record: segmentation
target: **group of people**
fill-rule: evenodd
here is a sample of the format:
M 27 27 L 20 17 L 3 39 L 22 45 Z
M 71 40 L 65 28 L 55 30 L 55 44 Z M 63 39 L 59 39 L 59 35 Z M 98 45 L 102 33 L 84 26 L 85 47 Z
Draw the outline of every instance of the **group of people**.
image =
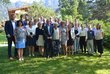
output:
M 95 51 L 96 53 L 98 48 L 99 55 L 101 58 L 103 51 L 103 40 L 104 34 L 100 24 L 99 23 L 95 25 L 90 24 L 86 25 L 79 24 L 76 18 L 74 22 L 74 23 L 67 21 L 61 21 L 60 19 L 56 19 L 50 18 L 48 19 L 41 17 L 37 19 L 30 19 L 29 21 L 27 15 L 22 15 L 20 16 L 20 20 L 16 21 L 15 20 L 16 15 L 14 14 L 12 14 L 10 20 L 5 22 L 5 30 L 8 43 L 8 56 L 11 61 L 12 59 L 12 42 L 14 42 L 15 46 L 15 57 L 18 57 L 19 61 L 20 61 L 24 60 L 23 55 L 23 53 L 28 51 L 29 52 L 28 55 L 31 56 L 35 56 L 35 50 L 38 50 L 35 48 L 37 45 L 40 55 L 47 58 L 53 58 L 51 57 L 57 56 L 60 54 L 67 55 L 71 55 L 81 53 L 87 53 L 90 55 L 94 54 Z

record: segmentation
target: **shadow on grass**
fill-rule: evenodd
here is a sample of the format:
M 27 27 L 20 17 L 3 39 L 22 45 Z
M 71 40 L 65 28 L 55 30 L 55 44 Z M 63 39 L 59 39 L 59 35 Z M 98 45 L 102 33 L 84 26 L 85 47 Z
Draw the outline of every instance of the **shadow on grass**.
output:
M 3 52 L 0 55 L 1 59 L 0 57 L 0 74 L 9 74 L 7 73 L 12 74 L 97 74 L 98 69 L 99 70 L 103 70 L 104 69 L 108 70 L 106 74 L 108 74 L 110 71 L 110 66 L 109 62 L 110 58 L 107 58 L 108 53 L 107 51 L 107 54 L 103 54 L 105 55 L 101 58 L 96 57 L 97 55 L 87 57 L 89 56 L 85 55 L 80 55 L 80 54 L 67 57 L 65 56 L 56 57 L 51 59 L 39 58 L 35 58 L 25 57 L 25 61 L 21 62 L 17 61 L 19 60 L 9 61 L 7 58 L 7 52 L 6 47 L 2 47 L 0 51 L 1 52 Z M 101 73 L 103 74 L 105 73 Z

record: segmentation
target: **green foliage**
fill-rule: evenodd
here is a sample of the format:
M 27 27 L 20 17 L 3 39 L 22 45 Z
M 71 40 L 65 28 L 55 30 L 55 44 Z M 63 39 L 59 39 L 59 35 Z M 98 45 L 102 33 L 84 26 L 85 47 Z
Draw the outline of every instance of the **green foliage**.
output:
M 110 18 L 110 14 L 108 17 L 108 13 L 110 13 L 110 0 L 96 0 L 94 9 L 93 10 L 93 14 L 92 18 L 101 20 L 105 20 L 104 21 L 109 19 Z
M 54 16 L 55 16 L 55 12 L 51 9 L 45 7 L 39 3 L 33 2 L 33 3 L 29 10 L 29 14 L 35 18 L 37 18 L 41 16 L 47 17 Z
M 59 5 L 62 17 L 63 18 L 65 18 L 66 15 L 66 17 L 69 16 L 70 17 L 71 15 L 72 18 L 76 18 L 78 14 L 77 10 L 78 6 L 78 1 L 76 0 L 59 0 Z
M 79 0 L 79 4 L 78 9 L 79 14 L 82 15 L 82 19 L 84 20 L 88 19 L 91 15 L 90 12 L 89 5 L 88 5 L 86 0 Z

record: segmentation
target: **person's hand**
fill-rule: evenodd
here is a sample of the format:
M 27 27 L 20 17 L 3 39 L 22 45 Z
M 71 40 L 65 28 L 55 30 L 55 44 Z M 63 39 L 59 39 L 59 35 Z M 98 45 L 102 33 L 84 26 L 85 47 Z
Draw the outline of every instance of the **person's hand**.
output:
M 47 37 L 47 39 L 50 39 L 50 37 Z
M 52 39 L 52 37 L 49 37 L 49 39 Z
M 7 36 L 9 39 L 11 37 L 9 33 Z

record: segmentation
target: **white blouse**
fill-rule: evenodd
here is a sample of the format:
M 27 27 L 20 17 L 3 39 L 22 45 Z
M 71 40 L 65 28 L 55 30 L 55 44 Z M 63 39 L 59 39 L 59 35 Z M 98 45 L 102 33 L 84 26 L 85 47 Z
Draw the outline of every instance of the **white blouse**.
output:
M 95 39 L 98 40 L 103 39 L 103 35 L 102 34 L 103 30 L 96 30 L 95 33 Z
M 31 26 L 33 27 L 31 29 L 28 25 L 26 28 L 28 36 L 29 34 L 30 36 L 30 31 L 34 36 L 35 34 L 35 26 Z
M 59 40 L 60 38 L 60 32 L 59 28 L 55 29 L 54 27 L 53 39 L 54 40 Z
M 87 32 L 84 28 L 83 30 L 80 31 L 80 36 L 86 36 Z

